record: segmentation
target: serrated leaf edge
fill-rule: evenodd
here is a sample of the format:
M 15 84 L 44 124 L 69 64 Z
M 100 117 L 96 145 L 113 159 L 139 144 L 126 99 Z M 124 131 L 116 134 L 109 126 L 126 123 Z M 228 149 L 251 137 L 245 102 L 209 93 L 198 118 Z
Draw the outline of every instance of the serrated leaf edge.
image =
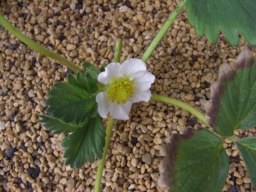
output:
M 232 69 L 231 65 L 225 64 L 220 67 L 219 72 L 219 79 L 211 85 L 210 90 L 210 100 L 206 103 L 205 108 L 206 113 L 208 117 L 208 121 L 210 126 L 214 127 L 216 123 L 217 117 L 219 110 L 220 106 L 221 98 L 225 89 L 225 88 L 229 81 L 233 79 L 238 71 L 242 69 L 252 67 L 253 64 L 254 66 L 255 60 L 253 54 L 250 48 L 246 47 L 239 55 L 236 62 L 236 67 Z
M 174 134 L 167 138 L 166 140 L 166 144 L 161 150 L 162 154 L 164 157 L 163 161 L 160 163 L 159 168 L 160 178 L 159 176 L 158 184 L 161 188 L 165 188 L 169 189 L 171 185 L 172 187 L 174 182 L 174 181 L 172 177 L 171 176 L 174 172 L 175 161 L 177 157 L 178 148 L 179 142 L 183 139 L 190 139 L 193 135 L 192 129 L 187 128 L 183 133 L 184 134 Z

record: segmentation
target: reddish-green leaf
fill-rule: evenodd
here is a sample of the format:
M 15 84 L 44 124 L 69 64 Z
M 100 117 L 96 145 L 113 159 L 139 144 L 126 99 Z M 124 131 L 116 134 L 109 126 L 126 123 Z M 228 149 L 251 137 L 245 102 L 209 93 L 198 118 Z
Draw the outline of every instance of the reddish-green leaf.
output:
M 170 192 L 190 192 L 194 191 L 199 192 L 220 192 L 225 183 L 226 177 L 227 179 L 229 165 L 228 158 L 223 148 L 223 144 L 222 140 L 213 134 L 207 131 L 203 130 L 194 133 L 188 132 L 183 135 L 175 135 L 170 139 L 170 143 L 166 146 L 167 154 L 163 163 L 160 171 L 162 174 L 161 179 L 163 179 L 162 183 L 169 184 Z

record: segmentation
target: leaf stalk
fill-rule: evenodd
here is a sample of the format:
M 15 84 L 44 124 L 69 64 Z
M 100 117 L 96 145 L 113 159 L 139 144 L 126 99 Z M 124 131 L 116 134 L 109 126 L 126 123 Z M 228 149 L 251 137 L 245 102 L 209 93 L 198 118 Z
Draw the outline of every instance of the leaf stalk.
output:
M 172 25 L 177 16 L 180 14 L 186 2 L 186 0 L 181 0 L 177 6 L 178 7 L 174 10 L 172 12 L 163 25 L 160 30 L 152 41 L 151 43 L 143 55 L 141 59 L 145 62 L 146 62 L 158 45 L 162 39 L 168 31 L 169 29 Z
M 121 55 L 122 43 L 120 39 L 118 39 L 115 44 L 115 48 L 113 62 L 120 62 Z
M 152 94 L 151 99 L 152 100 L 156 101 L 160 101 L 168 104 L 173 105 L 182 109 L 190 113 L 203 123 L 207 125 L 208 127 L 207 118 L 206 120 L 206 115 L 201 112 L 200 111 L 196 109 L 192 106 L 180 100 L 173 98 L 165 96 L 154 94 Z
M 72 70 L 72 71 L 76 73 L 81 70 L 80 69 L 80 68 L 76 66 L 76 65 L 69 61 L 65 58 L 58 54 L 46 48 L 38 43 L 35 42 L 28 37 L 23 34 L 16 28 L 6 19 L 5 19 L 3 15 L 0 14 L 0 25 L 1 25 L 12 34 L 29 47 L 34 50 L 40 53 L 41 54 L 51 58 L 52 59 L 65 66 Z

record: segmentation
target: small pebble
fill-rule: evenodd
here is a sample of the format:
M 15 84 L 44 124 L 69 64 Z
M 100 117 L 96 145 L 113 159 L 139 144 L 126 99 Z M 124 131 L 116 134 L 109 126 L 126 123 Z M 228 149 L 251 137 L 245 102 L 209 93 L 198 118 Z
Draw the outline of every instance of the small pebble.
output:
M 70 188 L 70 190 L 74 188 L 75 184 L 74 178 L 73 180 L 72 178 L 68 180 L 66 184 L 68 188 L 69 190 Z
M 138 160 L 136 158 L 132 158 L 131 163 L 132 166 L 135 167 L 137 166 Z
M 40 172 L 40 168 L 38 167 L 33 168 L 35 167 L 28 167 L 30 168 L 26 168 L 28 169 L 26 170 L 29 175 L 34 179 L 35 179 L 39 176 Z
M 148 153 L 144 154 L 142 157 L 142 161 L 145 163 L 150 165 L 151 163 L 151 159 L 152 161 L 151 155 Z
M 71 51 L 75 49 L 76 47 L 76 46 L 72 44 L 68 44 L 67 46 L 67 50 Z
M 137 144 L 138 141 L 136 137 L 132 137 L 131 139 L 131 143 L 133 146 Z
M 9 160 L 13 158 L 15 153 L 16 149 L 11 147 L 12 148 L 7 149 L 5 153 L 5 157 Z
M 4 130 L 5 128 L 5 123 L 2 121 L 0 121 L 0 131 Z

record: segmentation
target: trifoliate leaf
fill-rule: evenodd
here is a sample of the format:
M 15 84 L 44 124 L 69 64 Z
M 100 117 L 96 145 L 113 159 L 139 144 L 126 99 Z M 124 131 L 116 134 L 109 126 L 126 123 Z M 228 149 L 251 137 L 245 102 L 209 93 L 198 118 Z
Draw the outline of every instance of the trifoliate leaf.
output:
M 160 167 L 160 178 L 159 183 L 163 186 L 169 186 L 169 191 L 172 192 L 216 192 L 221 191 L 225 183 L 228 174 L 228 170 L 229 166 L 228 158 L 223 148 L 223 144 L 222 140 L 213 134 L 209 132 L 204 130 L 196 132 L 193 135 L 191 129 L 183 135 L 173 135 L 169 140 L 170 143 L 166 145 L 166 156 L 163 162 Z
M 43 125 L 47 128 L 54 133 L 68 133 L 73 132 L 76 128 L 81 127 L 81 124 L 68 123 L 64 121 L 61 119 L 50 116 L 45 115 L 43 116 L 42 116 L 40 120 Z
M 250 50 L 247 49 L 243 52 L 242 52 L 238 58 L 236 69 L 234 69 L 229 65 L 225 65 L 220 68 L 220 76 L 218 82 L 214 84 L 211 88 L 211 98 L 207 113 L 209 117 L 209 121 L 211 126 L 215 128 L 218 133 L 224 136 L 232 136 L 235 129 L 244 129 L 256 127 L 256 63 Z
M 209 41 L 213 43 L 217 41 L 220 32 L 222 32 L 229 43 L 233 45 L 237 45 L 239 40 L 237 35 L 240 34 L 245 38 L 248 43 L 252 45 L 256 45 L 256 10 L 256 5 L 255 0 L 187 0 L 186 7 L 188 18 L 191 24 L 195 26 L 196 32 L 200 35 L 206 35 Z
M 253 183 L 255 187 L 256 185 L 256 138 L 248 137 L 249 138 L 244 138 L 237 141 L 236 144 L 244 160 L 247 167 L 247 169 L 251 178 L 251 179 Z
M 63 82 L 55 85 L 48 95 L 48 99 L 47 99 L 46 103 L 48 106 L 48 113 L 53 116 L 58 118 L 62 118 L 64 121 L 69 122 L 73 121 L 78 122 L 82 121 L 90 114 L 95 110 L 96 106 L 96 102 L 94 97 L 88 93 L 85 89 L 67 82 Z
M 65 154 L 64 155 L 66 162 L 66 164 L 68 164 L 72 167 L 78 168 L 82 166 L 86 161 L 91 162 L 92 162 L 96 159 L 102 157 L 103 149 L 105 142 L 105 135 L 101 119 L 98 115 L 97 117 L 89 119 L 88 120 L 84 126 L 77 129 L 63 140 L 63 146 L 65 150 Z
M 86 161 L 91 162 L 98 158 L 101 158 L 105 141 L 105 134 L 103 128 L 102 123 L 97 111 L 96 95 L 98 91 L 98 80 L 97 82 L 98 71 L 92 66 L 88 66 L 87 70 L 78 72 L 76 76 L 69 75 L 67 82 L 62 82 L 55 85 L 49 93 L 46 103 L 48 107 L 47 111 L 48 115 L 43 116 L 41 119 L 42 122 L 47 128 L 55 133 L 64 133 L 67 135 L 63 141 L 63 146 L 65 150 L 66 163 L 74 167 L 81 167 Z

